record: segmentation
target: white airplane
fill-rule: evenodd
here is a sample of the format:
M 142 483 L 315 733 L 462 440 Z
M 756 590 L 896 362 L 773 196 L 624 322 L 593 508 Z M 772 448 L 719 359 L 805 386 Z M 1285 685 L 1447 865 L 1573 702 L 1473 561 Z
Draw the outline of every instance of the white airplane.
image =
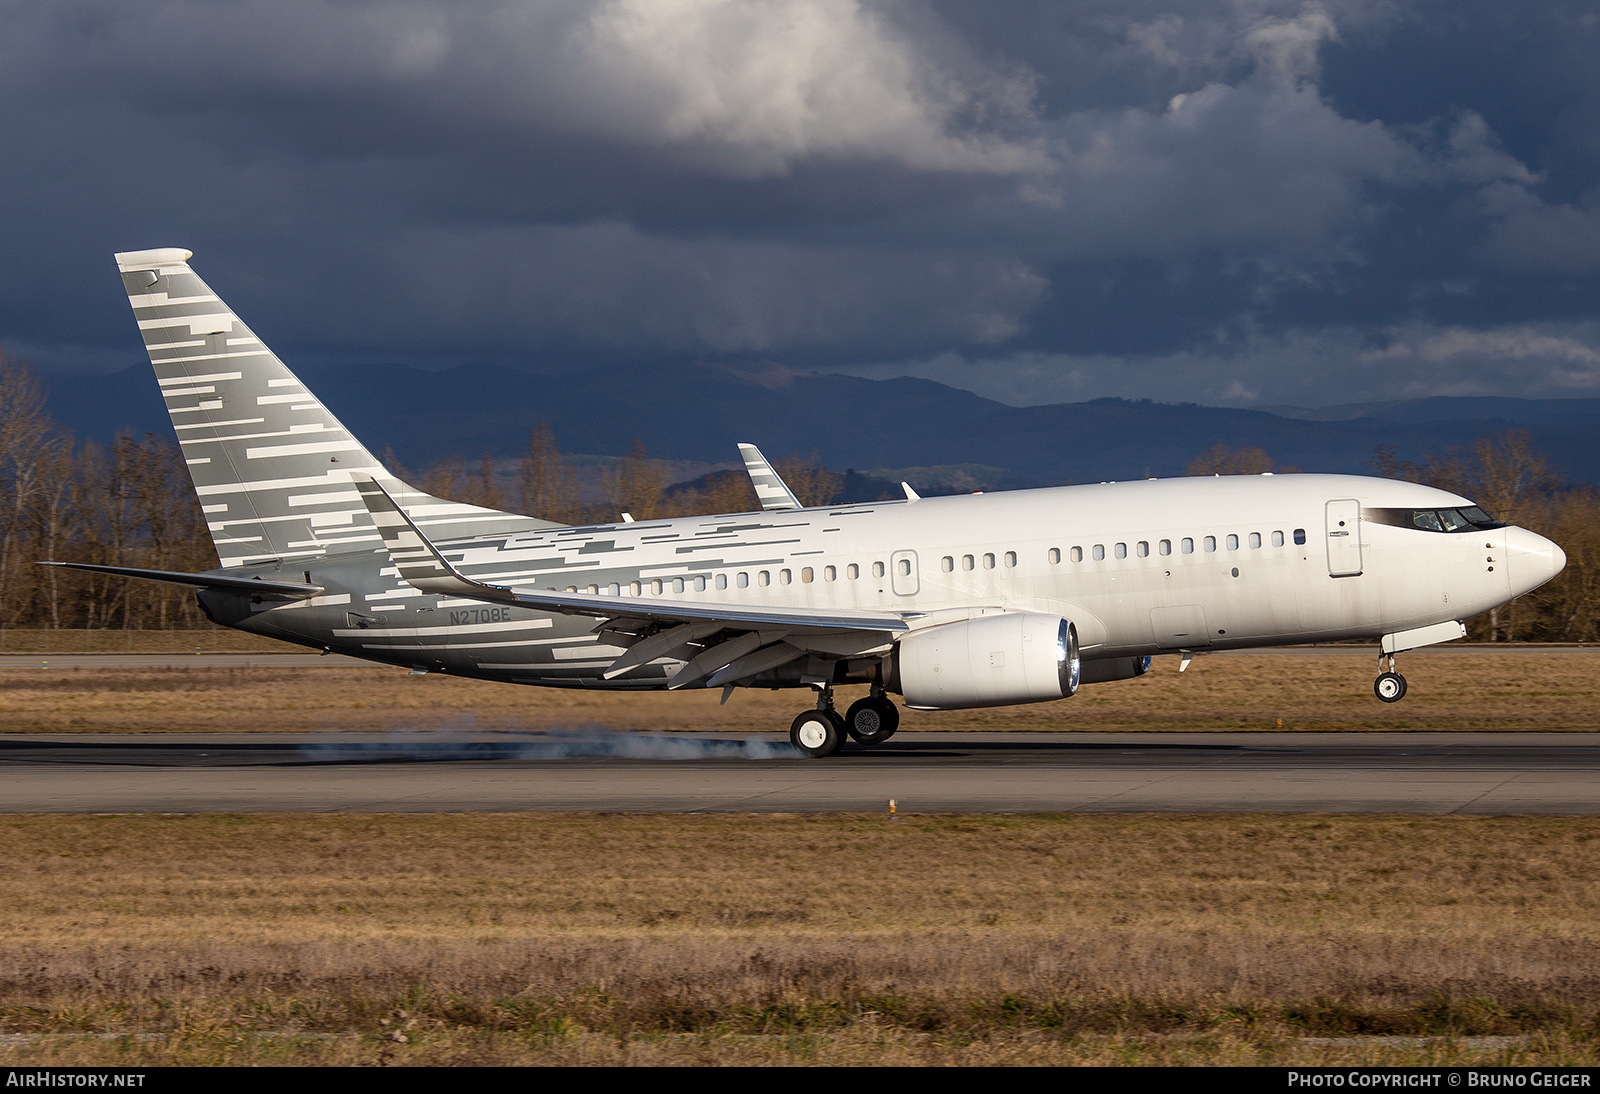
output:
M 1462 621 L 1546 583 L 1566 564 L 1561 548 L 1536 533 L 1496 521 L 1464 496 L 1389 479 L 1307 474 L 1168 479 L 931 498 L 804 508 L 753 446 L 740 446 L 764 511 L 572 527 L 434 498 L 391 475 L 191 270 L 185 249 L 119 253 L 118 264 L 223 565 L 201 575 L 55 562 L 82 569 L 191 584 L 211 621 L 295 643 L 413 669 L 540 686 L 648 690 L 755 687 L 815 689 L 816 704 L 793 719 L 791 741 L 804 756 L 830 756 L 849 738 L 868 746 L 888 740 L 899 722 L 891 692 L 915 709 L 957 709 L 1068 699 L 1083 685 L 1144 675 L 1155 652 L 1193 652 L 1368 638 L 1379 643 L 1378 699 L 1394 703 L 1407 691 L 1395 655 L 1464 636 Z M 867 683 L 871 692 L 841 716 L 833 708 L 834 685 Z

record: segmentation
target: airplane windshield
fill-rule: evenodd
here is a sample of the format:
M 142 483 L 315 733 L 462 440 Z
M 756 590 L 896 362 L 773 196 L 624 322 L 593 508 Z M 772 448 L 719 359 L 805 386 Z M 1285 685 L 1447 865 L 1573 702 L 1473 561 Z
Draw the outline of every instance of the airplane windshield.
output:
M 1477 529 L 1490 529 L 1504 527 L 1504 522 L 1496 521 L 1478 505 L 1450 509 L 1407 509 L 1379 508 L 1363 509 L 1364 515 L 1372 521 L 1397 527 L 1444 533 L 1468 532 Z

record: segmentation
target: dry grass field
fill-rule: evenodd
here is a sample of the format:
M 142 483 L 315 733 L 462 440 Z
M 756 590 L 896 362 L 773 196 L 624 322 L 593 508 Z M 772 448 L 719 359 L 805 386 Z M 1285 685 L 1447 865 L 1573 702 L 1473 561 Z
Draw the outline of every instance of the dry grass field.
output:
M 628 694 L 521 687 L 433 675 L 417 677 L 387 666 L 127 669 L 21 667 L 0 669 L 0 732 L 308 731 L 418 729 L 491 730 L 597 726 L 628 730 L 781 732 L 810 699 L 801 692 L 740 691 L 723 707 L 716 691 Z M 1180 676 L 1175 657 L 1157 658 L 1155 672 L 1136 680 L 1086 686 L 1071 700 L 1031 706 L 955 712 L 904 712 L 904 730 L 1230 731 L 1245 730 L 1600 730 L 1600 650 L 1524 650 L 1427 651 L 1401 657 L 1412 688 L 1404 702 L 1385 706 L 1370 692 L 1377 658 L 1336 651 L 1201 656 Z M 840 689 L 841 706 L 865 690 Z
M 457 816 L 128 816 L 0 818 L 0 1064 L 383 1063 L 866 1063 L 1600 1063 L 1600 820 L 1491 818 L 574 816 L 525 814 Z
M 81 629 L 0 628 L 0 654 L 37 654 L 42 656 L 69 654 L 142 654 L 307 652 L 305 648 L 265 637 L 218 626 L 208 626 L 205 630 Z

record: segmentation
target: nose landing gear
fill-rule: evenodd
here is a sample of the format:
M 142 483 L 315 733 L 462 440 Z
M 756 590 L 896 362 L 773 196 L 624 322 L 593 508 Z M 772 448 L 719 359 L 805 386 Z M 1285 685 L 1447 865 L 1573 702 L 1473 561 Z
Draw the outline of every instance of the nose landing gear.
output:
M 1380 654 L 1380 667 L 1384 669 L 1377 677 L 1374 684 L 1375 695 L 1382 701 L 1388 703 L 1397 702 L 1405 696 L 1407 689 L 1407 684 L 1404 676 L 1395 671 L 1395 658 L 1393 654 Z

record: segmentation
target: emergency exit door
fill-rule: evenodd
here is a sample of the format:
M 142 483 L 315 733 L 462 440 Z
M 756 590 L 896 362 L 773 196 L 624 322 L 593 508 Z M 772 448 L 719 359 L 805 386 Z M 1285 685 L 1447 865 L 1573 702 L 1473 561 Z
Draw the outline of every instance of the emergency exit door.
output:
M 915 551 L 904 550 L 895 552 L 891 557 L 891 580 L 893 592 L 901 596 L 910 596 L 918 593 L 920 581 L 918 570 L 917 555 Z

